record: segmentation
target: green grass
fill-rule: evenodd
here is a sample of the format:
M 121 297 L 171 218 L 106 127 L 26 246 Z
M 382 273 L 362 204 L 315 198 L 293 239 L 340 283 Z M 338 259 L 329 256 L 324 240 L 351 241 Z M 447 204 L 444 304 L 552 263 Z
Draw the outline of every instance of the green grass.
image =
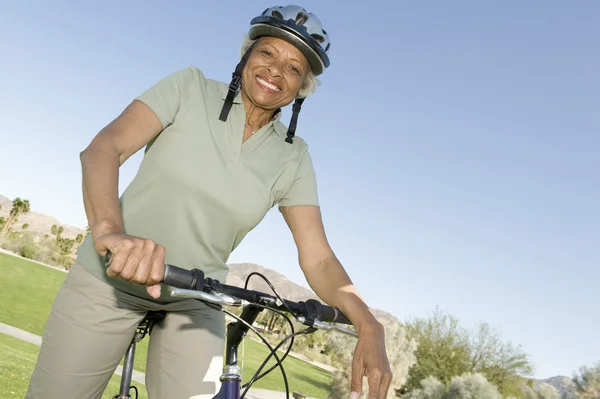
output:
M 39 347 L 4 334 L 0 334 L 0 397 L 8 399 L 24 398 L 26 392 L 30 376 L 34 368 Z M 113 375 L 102 399 L 110 399 L 115 394 L 119 392 L 119 376 Z M 147 394 L 143 386 L 134 382 L 139 390 L 139 399 L 147 399 Z
M 38 335 L 42 335 L 52 302 L 62 282 L 66 278 L 66 273 L 6 254 L 0 253 L 0 273 L 3 288 L 0 292 L 0 322 L 19 328 Z M 2 356 L 2 374 L 0 386 L 0 398 L 11 397 L 11 389 L 22 393 L 26 389 L 29 374 L 33 368 L 38 349 L 35 345 L 23 343 L 13 347 L 14 351 Z M 291 391 L 299 391 L 309 396 L 319 398 L 327 398 L 330 391 L 332 375 L 321 369 L 298 359 L 289 357 L 283 362 Z M 243 366 L 243 382 L 248 381 L 269 353 L 265 345 L 246 339 L 239 352 L 240 362 Z M 285 389 L 279 368 L 255 383 L 252 387 L 281 391 Z M 144 339 L 137 347 L 134 369 L 144 372 L 145 368 L 148 340 Z M 15 373 L 15 378 L 10 377 L 8 381 L 3 380 L 9 372 Z M 118 385 L 108 389 L 112 392 L 118 391 Z M 2 349 L 7 342 L 6 338 L 2 338 Z M 145 395 L 144 388 L 140 386 L 140 393 Z M 268 366 L 275 364 L 272 358 Z M 30 365 L 28 356 L 32 356 Z M 17 363 L 11 366 L 10 361 Z

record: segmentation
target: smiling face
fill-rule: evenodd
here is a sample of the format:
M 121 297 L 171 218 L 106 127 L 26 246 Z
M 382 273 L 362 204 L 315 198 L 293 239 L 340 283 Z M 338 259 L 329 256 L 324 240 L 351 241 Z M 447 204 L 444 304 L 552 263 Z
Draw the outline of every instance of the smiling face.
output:
M 243 81 L 242 88 L 242 96 L 256 106 L 265 110 L 272 111 L 290 104 L 295 98 L 304 83 L 310 69 L 310 64 L 304 55 L 294 46 L 286 41 L 273 37 L 261 37 L 255 45 L 244 69 L 242 76 Z

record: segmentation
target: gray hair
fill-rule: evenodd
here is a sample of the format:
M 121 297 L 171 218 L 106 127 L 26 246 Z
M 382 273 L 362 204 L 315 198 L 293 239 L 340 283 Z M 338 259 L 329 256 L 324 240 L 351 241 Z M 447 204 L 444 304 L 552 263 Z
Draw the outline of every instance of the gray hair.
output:
M 303 85 L 299 91 L 298 96 L 296 96 L 300 98 L 307 97 L 315 92 L 317 87 L 321 84 L 319 80 L 312 71 L 313 70 L 309 70 Z M 244 35 L 242 45 L 240 51 L 240 59 L 245 53 L 257 40 L 251 40 L 248 35 Z

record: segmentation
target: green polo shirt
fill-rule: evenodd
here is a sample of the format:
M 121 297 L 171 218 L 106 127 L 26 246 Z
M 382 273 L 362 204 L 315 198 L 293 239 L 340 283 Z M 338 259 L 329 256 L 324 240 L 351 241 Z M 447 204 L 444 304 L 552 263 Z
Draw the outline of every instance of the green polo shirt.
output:
M 245 124 L 245 111 L 239 93 L 235 100 L 226 122 L 220 121 L 219 116 L 228 88 L 228 84 L 206 78 L 200 70 L 194 67 L 188 67 L 163 79 L 136 98 L 149 106 L 159 118 L 164 129 L 147 147 L 138 172 L 120 199 L 125 233 L 151 239 L 165 247 L 167 263 L 189 269 L 198 268 L 204 270 L 206 276 L 224 281 L 228 271 L 227 260 L 232 252 L 273 206 L 318 205 L 317 184 L 311 159 L 305 141 L 296 135 L 292 144 L 285 142 L 287 128 L 279 119 L 281 113 L 242 144 L 242 138 Z M 126 292 L 150 299 L 143 286 L 129 283 L 119 278 L 113 280 L 107 277 L 101 258 L 94 248 L 92 237 L 88 235 L 78 250 L 78 260 L 87 270 L 108 283 Z

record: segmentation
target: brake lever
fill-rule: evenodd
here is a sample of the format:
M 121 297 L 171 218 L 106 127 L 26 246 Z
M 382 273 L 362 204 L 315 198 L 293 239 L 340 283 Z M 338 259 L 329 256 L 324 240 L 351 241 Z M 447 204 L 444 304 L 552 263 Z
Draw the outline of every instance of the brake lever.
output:
M 203 301 L 209 302 L 214 304 L 226 306 L 245 306 L 249 304 L 247 301 L 221 293 L 217 293 L 213 294 L 195 290 L 185 289 L 170 287 L 169 290 L 169 296 L 173 297 L 197 299 Z
M 342 333 L 356 337 L 358 337 L 358 333 L 354 331 L 344 327 L 337 325 L 329 324 L 322 322 L 318 320 L 311 321 L 309 322 L 305 317 L 301 316 L 297 318 L 302 324 L 324 330 L 328 331 L 331 330 L 335 330 Z

